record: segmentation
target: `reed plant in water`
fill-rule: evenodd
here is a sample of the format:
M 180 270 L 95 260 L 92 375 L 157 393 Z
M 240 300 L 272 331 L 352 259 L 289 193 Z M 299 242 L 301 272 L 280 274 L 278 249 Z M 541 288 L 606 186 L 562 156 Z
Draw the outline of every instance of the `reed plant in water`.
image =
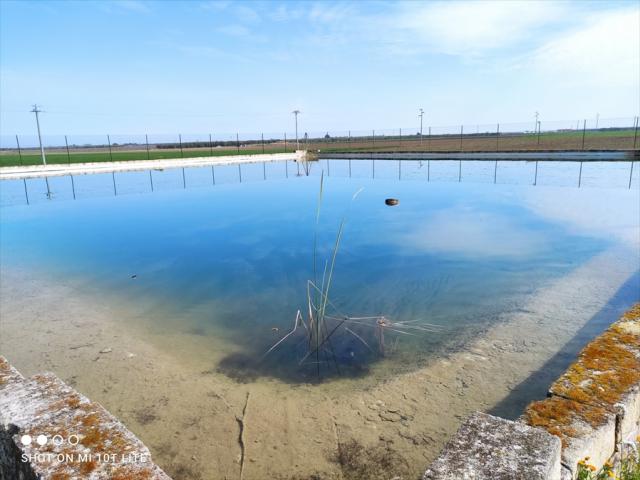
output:
M 302 356 L 298 361 L 299 366 L 309 363 L 315 363 L 317 376 L 320 377 L 320 363 L 331 365 L 340 373 L 340 362 L 333 344 L 343 336 L 349 336 L 362 345 L 374 355 L 382 356 L 397 350 L 399 337 L 405 335 L 416 335 L 417 333 L 438 331 L 440 327 L 415 320 L 403 321 L 393 321 L 383 315 L 363 316 L 351 316 L 344 313 L 331 301 L 330 295 L 336 262 L 348 216 L 351 206 L 363 189 L 362 187 L 354 193 L 340 222 L 332 249 L 328 258 L 323 262 L 321 276 L 318 262 L 318 236 L 320 225 L 320 218 L 324 192 L 324 173 L 321 177 L 316 210 L 312 254 L 313 258 L 312 279 L 308 279 L 306 285 L 306 305 L 304 309 L 297 310 L 292 329 L 271 346 L 263 355 L 263 359 L 276 349 L 285 343 L 287 339 L 301 335 L 305 346 Z M 389 335 L 393 338 L 389 348 L 387 341 Z

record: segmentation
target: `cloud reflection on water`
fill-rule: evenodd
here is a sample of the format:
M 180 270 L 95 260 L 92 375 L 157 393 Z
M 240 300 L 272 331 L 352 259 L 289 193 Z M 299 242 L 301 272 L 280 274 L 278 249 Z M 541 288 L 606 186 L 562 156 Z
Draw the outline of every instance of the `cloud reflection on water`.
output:
M 426 221 L 417 224 L 412 231 L 400 235 L 396 238 L 400 243 L 431 254 L 451 254 L 469 257 L 492 257 L 525 258 L 544 251 L 547 246 L 547 240 L 541 232 L 519 224 L 505 214 L 498 212 L 481 211 L 472 207 L 453 206 L 435 212 L 428 217 Z

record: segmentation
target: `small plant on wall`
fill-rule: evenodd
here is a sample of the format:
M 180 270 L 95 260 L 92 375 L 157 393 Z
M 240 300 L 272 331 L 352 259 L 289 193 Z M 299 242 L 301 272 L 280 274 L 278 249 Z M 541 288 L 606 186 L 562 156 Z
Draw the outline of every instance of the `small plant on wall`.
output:
M 586 457 L 578 462 L 577 480 L 640 480 L 640 455 L 639 451 L 640 445 L 640 434 L 636 439 L 635 443 L 625 444 L 620 459 L 614 463 L 608 462 L 599 470 L 593 465 L 589 463 L 590 458 Z

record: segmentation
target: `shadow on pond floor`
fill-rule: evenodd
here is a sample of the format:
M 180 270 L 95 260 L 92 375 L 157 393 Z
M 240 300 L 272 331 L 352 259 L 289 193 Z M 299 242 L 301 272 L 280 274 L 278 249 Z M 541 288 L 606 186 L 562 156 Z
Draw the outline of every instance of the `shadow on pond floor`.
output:
M 515 419 L 519 417 L 530 402 L 545 398 L 551 384 L 564 373 L 571 363 L 575 361 L 580 350 L 592 339 L 604 331 L 612 322 L 616 320 L 637 301 L 640 290 L 640 272 L 636 272 L 633 276 L 626 281 L 604 307 L 588 321 L 562 349 L 545 363 L 543 367 L 532 374 L 512 390 L 510 394 L 490 410 L 487 413 L 509 419 Z

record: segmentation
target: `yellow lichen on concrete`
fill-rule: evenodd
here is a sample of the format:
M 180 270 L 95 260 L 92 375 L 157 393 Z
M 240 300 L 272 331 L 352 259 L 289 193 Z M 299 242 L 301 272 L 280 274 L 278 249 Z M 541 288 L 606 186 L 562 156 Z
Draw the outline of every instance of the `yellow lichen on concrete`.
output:
M 116 419 L 100 405 L 91 401 L 64 383 L 53 374 L 41 374 L 25 379 L 0 356 L 0 378 L 17 375 L 18 381 L 0 384 L 0 429 L 10 424 L 19 428 L 14 435 L 14 443 L 30 458 L 34 458 L 30 466 L 36 474 L 49 479 L 103 478 L 170 480 L 168 476 L 151 461 L 148 449 Z M 43 446 L 33 442 L 26 445 L 20 444 L 19 437 L 27 434 L 34 438 L 44 434 L 48 440 Z M 53 456 L 39 455 L 35 454 L 52 454 Z M 77 443 L 70 440 L 77 437 Z M 54 438 L 62 439 L 55 443 Z
M 630 334 L 640 336 L 640 302 L 622 316 L 618 323 L 618 327 Z
M 525 409 L 524 420 L 530 425 L 545 428 L 548 432 L 561 438 L 563 449 L 580 450 L 580 444 L 595 446 L 597 442 L 602 446 L 606 441 L 605 432 L 612 431 L 612 425 L 622 425 L 621 429 L 629 429 L 628 424 L 636 421 L 637 409 L 637 397 L 640 386 L 640 304 L 637 304 L 601 335 L 584 347 L 577 359 L 557 381 L 550 387 L 550 396 L 544 400 L 533 402 Z M 616 442 L 611 439 L 612 445 Z
M 600 407 L 585 404 L 572 400 L 556 396 L 552 396 L 544 400 L 533 402 L 527 407 L 524 416 L 526 423 L 532 426 L 543 428 L 561 439 L 563 447 L 566 447 L 569 438 L 576 438 L 581 432 L 580 425 L 599 426 L 607 420 L 607 411 Z
M 581 352 L 577 361 L 569 367 L 566 373 L 551 386 L 550 393 L 583 403 L 600 406 L 612 412 L 616 411 L 616 406 L 624 397 L 640 384 L 640 333 L 635 335 L 635 331 L 640 325 L 640 309 L 638 304 L 611 326 L 608 330 L 588 344 Z

